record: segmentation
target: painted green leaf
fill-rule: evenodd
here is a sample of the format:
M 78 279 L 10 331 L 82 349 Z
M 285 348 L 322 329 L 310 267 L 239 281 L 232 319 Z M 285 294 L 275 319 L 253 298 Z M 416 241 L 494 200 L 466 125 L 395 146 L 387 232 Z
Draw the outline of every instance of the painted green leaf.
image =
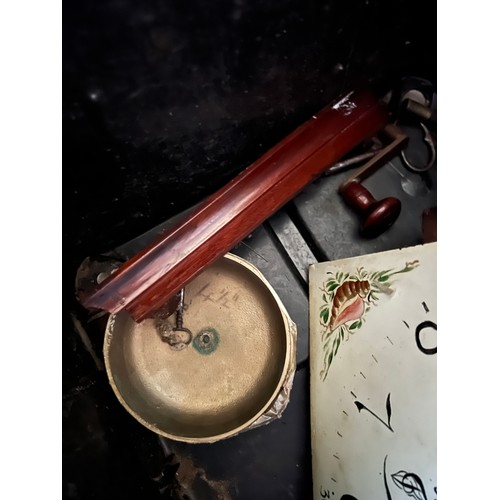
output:
M 328 319 L 329 313 L 328 307 L 327 309 L 325 309 L 321 310 L 320 315 L 320 319 L 321 317 L 322 322 L 326 324 Z
M 379 280 L 380 278 L 381 277 L 390 273 L 392 271 L 390 270 L 383 270 L 385 271 L 381 271 L 377 273 L 376 274 L 377 279 Z
M 328 332 L 325 338 L 325 342 L 327 342 L 330 338 L 334 332 L 334 329 L 332 332 L 332 330 Z
M 395 271 L 392 269 L 369 272 L 361 266 L 351 273 L 339 271 L 335 273 L 335 277 L 333 277 L 334 272 L 328 272 L 332 277 L 325 281 L 322 296 L 324 302 L 320 310 L 320 315 L 324 328 L 322 335 L 324 355 L 324 368 L 321 373 L 322 380 L 325 380 L 334 356 L 336 356 L 341 342 L 348 338 L 351 332 L 361 328 L 366 322 L 366 314 L 350 323 L 349 326 L 345 324 L 332 331 L 328 329 L 327 322 L 331 314 L 329 301 L 332 300 L 335 294 L 335 290 L 348 280 L 354 279 L 367 280 L 370 284 L 370 289 L 366 299 L 366 304 L 365 313 L 375 306 L 377 301 L 379 301 L 383 288 L 391 285 L 391 278 L 396 274 L 403 272 L 408 272 L 417 266 L 413 263 L 407 263 L 406 268 Z
M 340 344 L 340 336 L 338 336 L 336 341 L 335 352 L 334 350 L 334 355 L 336 355 Z

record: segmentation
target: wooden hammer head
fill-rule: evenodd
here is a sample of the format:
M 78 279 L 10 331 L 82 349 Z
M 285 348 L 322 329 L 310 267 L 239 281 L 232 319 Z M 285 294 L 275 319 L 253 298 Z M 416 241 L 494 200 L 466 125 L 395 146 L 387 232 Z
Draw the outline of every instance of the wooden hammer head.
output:
M 401 209 L 401 204 L 400 200 L 394 197 L 388 197 L 381 200 L 376 200 L 368 190 L 358 182 L 352 181 L 352 182 L 342 185 L 339 191 L 345 202 L 355 210 L 360 215 L 362 220 L 360 230 L 360 234 L 364 237 L 369 238 L 373 238 L 381 234 L 391 227 L 400 215 Z

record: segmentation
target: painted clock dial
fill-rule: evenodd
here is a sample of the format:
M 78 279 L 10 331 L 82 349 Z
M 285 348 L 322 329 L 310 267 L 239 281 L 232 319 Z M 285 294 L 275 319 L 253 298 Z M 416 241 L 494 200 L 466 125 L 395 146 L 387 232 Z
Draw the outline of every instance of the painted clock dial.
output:
M 436 286 L 436 242 L 408 248 L 318 264 L 310 267 L 310 331 L 311 393 L 311 423 L 314 499 L 407 499 L 428 500 L 437 498 L 436 433 L 437 311 Z

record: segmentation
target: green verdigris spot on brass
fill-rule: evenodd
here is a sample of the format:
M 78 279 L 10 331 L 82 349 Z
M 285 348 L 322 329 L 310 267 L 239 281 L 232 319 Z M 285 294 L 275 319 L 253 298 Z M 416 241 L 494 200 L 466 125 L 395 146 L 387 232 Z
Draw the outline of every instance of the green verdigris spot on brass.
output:
M 213 353 L 217 348 L 219 344 L 220 340 L 219 334 L 213 327 L 208 327 L 203 329 L 197 334 L 193 340 L 192 344 L 196 351 L 203 355 L 207 355 Z

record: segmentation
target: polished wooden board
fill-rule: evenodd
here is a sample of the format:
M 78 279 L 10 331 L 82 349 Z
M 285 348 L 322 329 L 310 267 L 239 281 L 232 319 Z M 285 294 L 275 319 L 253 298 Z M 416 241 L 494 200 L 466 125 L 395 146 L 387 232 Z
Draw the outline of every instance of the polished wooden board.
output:
M 336 161 L 365 139 L 371 137 L 385 125 L 388 118 L 386 112 L 375 97 L 367 91 L 350 91 L 330 104 L 279 143 L 220 190 L 203 202 L 183 220 L 168 230 L 156 241 L 127 262 L 82 301 L 86 308 L 99 308 L 114 313 L 126 309 L 135 321 L 141 321 L 154 313 L 175 293 L 269 217 Z

